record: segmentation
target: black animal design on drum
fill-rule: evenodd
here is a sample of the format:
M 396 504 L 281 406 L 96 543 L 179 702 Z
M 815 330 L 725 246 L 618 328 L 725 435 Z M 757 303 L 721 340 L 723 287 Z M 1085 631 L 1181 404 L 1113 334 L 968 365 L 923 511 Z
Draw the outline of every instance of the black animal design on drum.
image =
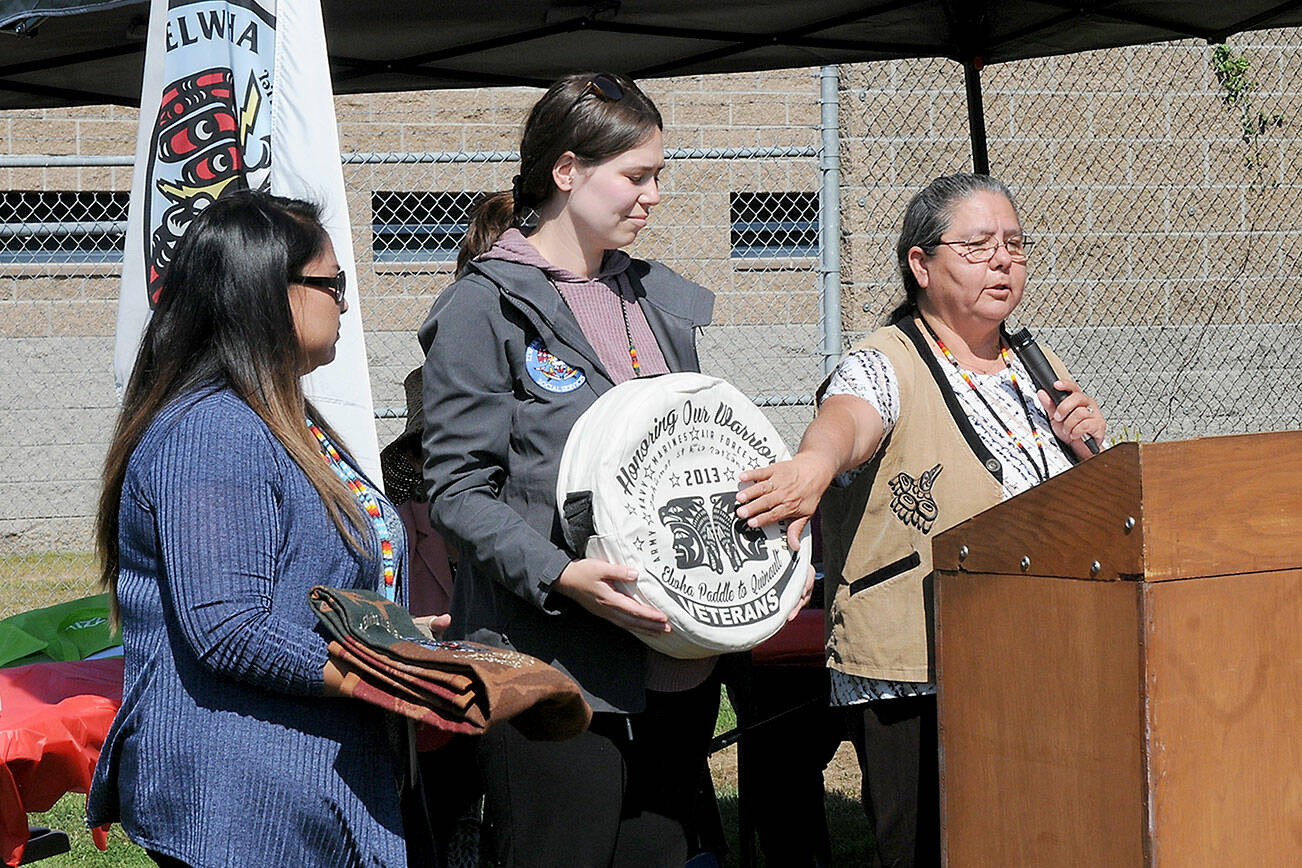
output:
M 799 601 L 809 566 L 808 534 L 799 552 L 791 552 L 785 541 L 785 526 L 752 529 L 736 516 L 737 481 L 741 471 L 787 458 L 789 453 L 766 416 L 739 391 L 722 380 L 691 372 L 628 381 L 605 393 L 577 420 L 562 455 L 557 493 L 562 520 L 578 554 L 633 566 L 640 572 L 632 595 L 668 614 L 672 630 L 667 634 L 640 638 L 664 653 L 682 658 L 749 649 L 776 632 Z

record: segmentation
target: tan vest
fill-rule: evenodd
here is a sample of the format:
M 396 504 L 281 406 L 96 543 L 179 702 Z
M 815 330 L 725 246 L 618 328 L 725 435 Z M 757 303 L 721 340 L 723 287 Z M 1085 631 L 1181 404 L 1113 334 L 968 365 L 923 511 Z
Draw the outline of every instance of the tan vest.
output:
M 880 329 L 854 349 L 879 349 L 892 364 L 899 383 L 900 416 L 878 452 L 847 487 L 832 486 L 824 495 L 820 507 L 824 544 L 828 666 L 855 676 L 904 681 L 932 681 L 932 538 L 948 528 L 1003 500 L 1001 463 L 982 444 L 945 382 L 945 371 L 914 319 Z M 1060 376 L 1063 370 L 1060 360 L 1046 352 Z

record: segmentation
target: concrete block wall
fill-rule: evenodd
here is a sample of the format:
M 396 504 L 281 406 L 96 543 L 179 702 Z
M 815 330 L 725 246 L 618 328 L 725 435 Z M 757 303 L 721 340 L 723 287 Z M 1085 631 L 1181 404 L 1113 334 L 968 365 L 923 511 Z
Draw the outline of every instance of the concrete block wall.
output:
M 1264 333 L 1293 346 L 1302 335 L 1302 236 L 1298 226 L 1302 193 L 1302 40 L 1295 30 L 1237 36 L 1230 47 L 1251 60 L 1251 113 L 1283 120 L 1249 143 L 1243 140 L 1241 108 L 1227 107 L 1211 66 L 1212 47 L 1191 41 L 994 65 L 982 71 L 990 170 L 1014 190 L 1025 230 L 1037 240 L 1020 321 L 1042 328 L 1115 419 L 1114 430 L 1165 438 L 1302 426 L 1302 387 L 1295 376 L 1275 377 L 1269 364 L 1223 351 L 1228 342 L 1257 347 Z M 893 245 L 907 199 L 935 176 L 972 168 L 962 68 L 949 60 L 916 60 L 847 67 L 842 70 L 843 317 L 850 340 L 872 328 L 902 298 Z M 1174 393 L 1178 399 L 1156 401 L 1152 396 Z
M 6 265 L 0 264 L 0 397 L 7 409 L 0 420 L 0 581 L 43 569 L 45 552 L 87 552 L 104 448 L 115 418 L 111 363 L 120 265 Z M 806 389 L 817 370 L 817 279 L 814 260 L 733 261 L 729 245 L 729 193 L 735 191 L 818 191 L 817 159 L 809 157 L 773 160 L 676 160 L 663 175 L 664 199 L 632 253 L 661 260 L 719 293 L 716 323 L 702 343 L 707 366 L 754 391 L 785 392 L 784 378 Z M 414 334 L 436 296 L 452 279 L 452 264 L 375 262 L 372 253 L 372 194 L 379 191 L 479 192 L 508 189 L 517 167 L 513 163 L 349 164 L 344 169 L 376 407 L 403 407 L 402 379 L 421 360 Z M 770 74 L 664 79 L 644 83 L 664 115 L 668 148 L 817 147 L 818 81 L 812 69 Z M 336 103 L 342 152 L 510 151 L 516 148 L 525 113 L 541 92 L 522 88 L 338 97 Z M 138 113 L 102 106 L 0 113 L 0 153 L 67 155 L 132 154 Z M 0 168 L 0 181 L 11 191 L 130 190 L 131 167 Z M 59 575 L 53 582 L 33 581 L 17 598 L 0 586 L 0 613 L 86 593 L 92 582 L 85 558 L 80 572 Z M 782 409 L 774 414 L 790 439 L 801 431 L 807 414 Z M 378 422 L 381 444 L 401 431 L 403 420 Z

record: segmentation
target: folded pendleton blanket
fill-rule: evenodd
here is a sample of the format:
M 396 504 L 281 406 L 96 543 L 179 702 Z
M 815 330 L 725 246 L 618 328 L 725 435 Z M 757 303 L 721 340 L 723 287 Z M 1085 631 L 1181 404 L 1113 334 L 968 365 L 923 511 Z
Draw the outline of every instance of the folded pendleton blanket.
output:
M 565 740 L 587 729 L 592 714 L 577 685 L 567 676 L 530 655 L 469 642 L 432 640 L 422 634 L 406 610 L 374 592 L 314 586 L 308 598 L 326 634 L 330 657 L 344 676 L 342 692 L 445 732 L 478 734 L 508 719 L 527 737 L 539 740 Z

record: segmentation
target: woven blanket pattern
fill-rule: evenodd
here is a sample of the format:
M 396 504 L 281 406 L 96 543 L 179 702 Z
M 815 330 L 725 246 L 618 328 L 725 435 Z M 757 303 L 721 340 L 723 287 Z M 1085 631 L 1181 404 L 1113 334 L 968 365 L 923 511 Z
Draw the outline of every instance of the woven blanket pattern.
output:
M 347 695 L 411 719 L 444 733 L 478 734 L 509 720 L 527 737 L 538 740 L 565 740 L 587 729 L 592 714 L 575 681 L 530 655 L 469 642 L 426 638 L 405 609 L 373 592 L 316 586 L 309 592 L 309 600 L 326 634 L 330 657 L 344 676 L 341 690 Z

